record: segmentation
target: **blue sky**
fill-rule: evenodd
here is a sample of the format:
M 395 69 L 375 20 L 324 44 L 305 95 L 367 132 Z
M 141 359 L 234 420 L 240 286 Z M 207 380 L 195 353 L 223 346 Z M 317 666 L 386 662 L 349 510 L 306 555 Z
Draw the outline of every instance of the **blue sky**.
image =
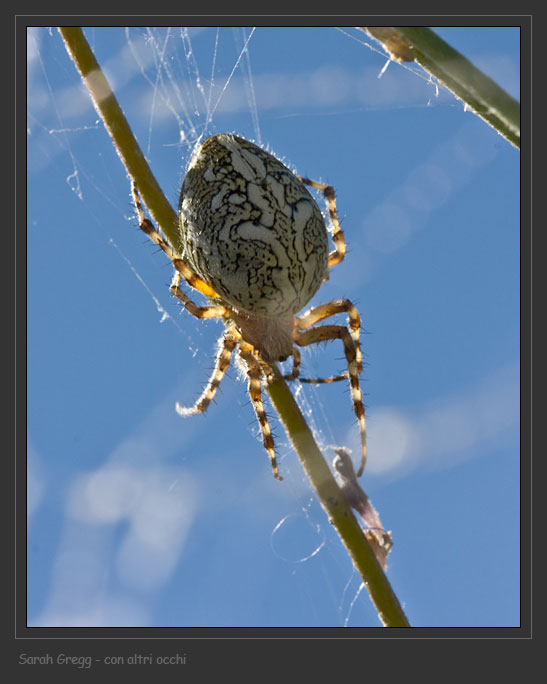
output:
M 112 85 L 159 182 L 174 206 L 192 147 L 199 136 L 231 131 L 267 146 L 300 174 L 334 185 L 349 252 L 311 303 L 347 296 L 356 303 L 362 316 L 369 459 L 362 483 L 395 540 L 387 572 L 413 626 L 518 626 L 520 622 L 519 448 L 519 152 L 413 66 L 388 64 L 376 45 L 355 28 L 189 28 L 88 28 L 84 30 Z M 67 626 L 378 626 L 378 617 L 344 549 L 322 511 L 280 424 L 272 417 L 282 481 L 274 481 L 239 371 L 232 367 L 207 415 L 181 419 L 174 403 L 191 404 L 207 381 L 222 323 L 193 319 L 168 295 L 172 267 L 136 228 L 126 174 L 55 29 L 35 28 L 28 35 L 28 625 Z M 519 99 L 519 30 L 515 28 L 440 28 L 439 34 Z M 346 445 L 358 453 L 358 432 L 346 386 L 294 387 L 329 462 L 331 445 Z M 303 352 L 305 375 L 328 375 L 341 370 L 341 349 L 334 343 Z

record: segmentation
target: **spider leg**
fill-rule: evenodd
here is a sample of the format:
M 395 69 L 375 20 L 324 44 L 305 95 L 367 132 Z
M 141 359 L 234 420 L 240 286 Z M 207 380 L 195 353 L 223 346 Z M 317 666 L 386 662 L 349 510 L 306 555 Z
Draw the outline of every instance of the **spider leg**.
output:
M 299 350 L 295 347 L 293 347 L 293 367 L 290 373 L 283 376 L 285 380 L 291 381 L 299 378 L 300 369 L 301 357 Z
M 177 271 L 174 275 L 170 288 L 170 293 L 182 302 L 187 310 L 194 316 L 200 319 L 221 317 L 227 315 L 228 312 L 225 306 L 220 305 L 199 307 L 180 289 L 181 274 Z
M 333 266 L 341 262 L 344 258 L 346 250 L 346 246 L 344 236 L 340 226 L 337 212 L 334 188 L 330 185 L 311 180 L 304 177 L 298 177 L 301 182 L 322 192 L 324 196 L 332 228 L 332 238 L 336 249 L 329 254 L 328 265 L 329 270 Z
M 234 350 L 238 343 L 240 336 L 235 328 L 232 328 L 225 331 L 225 332 L 220 340 L 219 349 L 216 359 L 214 368 L 208 383 L 200 396 L 192 407 L 182 407 L 177 401 L 176 408 L 177 413 L 182 416 L 190 416 L 205 411 L 214 397 L 219 386 L 230 363 L 231 357 Z
M 346 299 L 339 299 L 316 306 L 301 317 L 295 317 L 295 324 L 299 331 L 309 328 L 316 323 L 324 319 L 340 313 L 348 313 L 348 318 L 350 332 L 355 345 L 358 369 L 359 374 L 362 370 L 362 355 L 360 345 L 360 330 L 361 322 L 359 314 L 357 310 L 350 300 Z M 345 376 L 337 376 L 342 379 Z
M 293 349 L 293 367 L 291 373 L 283 375 L 284 379 L 291 381 L 298 379 L 300 383 L 321 384 L 325 384 L 348 379 L 348 375 L 347 373 L 337 376 L 326 378 L 312 378 L 314 379 L 300 377 L 301 356 L 299 351 L 295 346 Z
M 330 384 L 336 382 L 342 381 L 348 379 L 348 373 L 344 373 L 337 376 L 332 376 L 325 378 L 308 378 L 300 377 L 298 378 L 299 382 L 303 383 L 314 384 Z
M 360 432 L 362 453 L 361 464 L 356 476 L 362 475 L 366 462 L 367 455 L 366 444 L 366 434 L 365 415 L 359 383 L 359 370 L 356 347 L 351 333 L 345 326 L 337 325 L 323 325 L 304 332 L 295 331 L 294 336 L 296 344 L 304 346 L 333 339 L 341 339 L 344 346 L 344 352 L 347 360 L 349 380 L 354 412 L 357 418 Z
M 185 279 L 191 287 L 198 290 L 208 297 L 218 298 L 218 293 L 204 281 L 186 265 L 177 251 L 173 249 L 169 243 L 165 241 L 155 228 L 150 220 L 144 217 L 144 213 L 136 185 L 132 183 L 132 195 L 136 210 L 140 228 L 167 256 L 171 261 L 176 269 Z
M 263 372 L 260 363 L 254 355 L 251 346 L 244 343 L 240 347 L 239 354 L 246 366 L 249 384 L 248 385 L 248 390 L 259 424 L 263 440 L 263 444 L 269 456 L 274 476 L 278 481 L 283 479 L 279 473 L 274 448 L 274 442 L 268 420 L 262 400 L 261 383 Z

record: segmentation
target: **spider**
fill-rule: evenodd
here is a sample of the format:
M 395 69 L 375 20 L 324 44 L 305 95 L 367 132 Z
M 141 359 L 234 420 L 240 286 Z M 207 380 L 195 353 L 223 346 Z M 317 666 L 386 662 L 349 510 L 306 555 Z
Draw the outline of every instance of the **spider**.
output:
M 140 227 L 171 261 L 175 269 L 170 291 L 192 315 L 200 319 L 222 318 L 227 327 L 218 343 L 216 362 L 208 383 L 193 407 L 185 408 L 177 403 L 176 411 L 184 417 L 205 411 L 214 397 L 236 349 L 239 362 L 248 376 L 248 390 L 275 478 L 281 480 L 277 465 L 272 435 L 262 400 L 262 384 L 274 381 L 273 363 L 293 357 L 292 371 L 284 376 L 288 380 L 321 383 L 349 380 L 352 401 L 360 432 L 362 456 L 358 476 L 362 474 L 366 460 L 366 435 L 364 410 L 359 383 L 362 361 L 359 339 L 361 317 L 349 299 L 338 299 L 317 306 L 297 317 L 329 275 L 329 269 L 344 260 L 346 246 L 338 220 L 334 191 L 331 186 L 296 175 L 273 155 L 243 138 L 230 134 L 219 134 L 205 140 L 194 152 L 182 185 L 179 202 L 179 237 L 178 251 L 165 241 L 144 214 L 136 186 L 131 189 Z M 328 378 L 300 378 L 300 353 L 298 348 L 334 339 L 342 340 L 348 372 Z M 328 231 L 322 213 L 306 186 L 321 190 L 331 219 Z M 199 306 L 181 289 L 181 279 L 208 298 L 208 305 Z M 347 313 L 348 325 L 315 325 L 339 313 Z M 329 253 L 328 232 L 332 233 L 334 250 Z

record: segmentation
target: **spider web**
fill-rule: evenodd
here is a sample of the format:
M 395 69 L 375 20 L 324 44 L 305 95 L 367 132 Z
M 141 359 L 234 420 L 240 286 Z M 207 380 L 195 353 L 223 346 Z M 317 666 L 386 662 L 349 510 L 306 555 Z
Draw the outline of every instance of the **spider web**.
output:
M 208 378 L 221 323 L 197 321 L 181 312 L 168 295 L 171 267 L 140 234 L 134 221 L 127 178 L 55 32 L 37 28 L 29 35 L 29 134 L 31 177 L 64 188 L 62 217 L 37 193 L 30 209 L 36 284 L 46 282 L 45 296 L 56 321 L 69 320 L 70 351 L 55 354 L 55 340 L 44 343 L 57 373 L 63 372 L 66 397 L 79 397 L 66 411 L 70 433 L 33 438 L 33 458 L 41 465 L 48 450 L 57 455 L 44 482 L 58 481 L 66 492 L 66 507 L 50 524 L 59 530 L 58 558 L 72 548 L 70 560 L 59 564 L 50 585 L 34 589 L 38 598 L 30 608 L 33 624 L 332 626 L 378 625 L 377 617 L 344 550 L 318 506 L 281 427 L 271 415 L 283 484 L 274 482 L 239 372 L 232 367 L 207 415 L 183 421 L 174 412 L 175 401 L 190 405 Z M 351 193 L 343 190 L 358 173 L 365 184 L 373 173 L 361 147 L 356 160 L 347 157 L 366 114 L 370 118 L 427 107 L 456 108 L 456 103 L 414 68 L 386 63 L 386 58 L 356 29 L 311 29 L 136 27 L 86 29 L 86 34 L 126 114 L 157 179 L 174 206 L 191 152 L 198 142 L 216 133 L 233 131 L 266 146 L 303 175 L 333 184 L 350 252 L 313 301 L 344 297 L 365 304 L 366 284 L 377 265 L 355 229 L 360 185 Z M 295 395 L 329 461 L 331 445 L 350 445 L 357 454 L 358 435 L 346 386 L 294 387 Z M 333 343 L 303 352 L 303 373 L 310 378 L 344 371 L 343 348 Z M 187 565 L 188 546 L 197 534 L 208 548 Z M 391 234 L 375 255 L 387 254 L 409 235 Z M 91 557 L 84 589 L 72 580 Z M 65 279 L 57 281 L 47 267 L 58 259 Z M 165 608 L 167 586 L 177 586 L 177 594 Z M 70 445 L 75 443 L 81 467 L 74 467 Z M 69 372 L 87 389 L 83 400 Z M 283 32 L 284 55 L 279 53 L 279 31 Z M 220 565 L 226 581 L 212 570 Z M 90 438 L 97 431 L 103 435 L 103 441 Z M 107 574 L 106 590 L 99 579 Z M 36 488 L 46 497 L 46 485 Z M 191 596 L 201 596 L 199 608 Z

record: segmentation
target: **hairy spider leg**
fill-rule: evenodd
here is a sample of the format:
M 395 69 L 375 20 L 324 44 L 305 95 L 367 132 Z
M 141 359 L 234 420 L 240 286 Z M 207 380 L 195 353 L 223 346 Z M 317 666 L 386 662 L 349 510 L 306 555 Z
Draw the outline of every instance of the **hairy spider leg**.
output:
M 357 310 L 350 300 L 344 299 L 331 301 L 315 307 L 301 317 L 295 317 L 295 325 L 298 331 L 302 331 L 310 327 L 321 320 L 335 315 L 339 313 L 348 313 L 348 319 L 350 331 L 355 345 L 356 359 L 359 374 L 362 370 L 362 355 L 360 345 L 360 329 L 361 321 Z M 285 375 L 284 378 L 288 380 L 293 380 L 298 379 L 300 382 L 314 384 L 326 384 L 345 380 L 349 377 L 347 372 L 337 376 L 333 376 L 326 378 L 303 378 L 299 376 L 300 370 L 300 354 L 296 347 L 293 350 L 293 368 L 290 374 Z
M 283 378 L 289 381 L 297 380 L 302 383 L 317 384 L 326 384 L 349 379 L 347 372 L 337 376 L 333 376 L 326 378 L 304 378 L 300 377 L 301 356 L 297 347 L 293 347 L 292 356 L 293 354 L 293 364 L 291 372 L 288 374 L 283 375 Z
M 334 188 L 327 184 L 322 183 L 303 177 L 297 176 L 301 182 L 322 192 L 325 200 L 332 228 L 332 238 L 336 249 L 329 254 L 328 265 L 329 269 L 343 260 L 346 252 L 346 246 L 344 236 L 339 221 L 337 212 Z M 328 274 L 325 279 L 328 279 Z
M 212 287 L 211 287 L 189 268 L 182 259 L 179 253 L 166 242 L 157 231 L 149 219 L 145 218 L 142 206 L 136 185 L 132 183 L 132 195 L 138 217 L 140 229 L 164 252 L 171 261 L 176 269 L 185 279 L 191 287 L 199 291 L 207 297 L 218 298 L 219 296 Z
M 201 306 L 196 305 L 180 288 L 181 275 L 178 271 L 174 274 L 170 289 L 170 293 L 182 302 L 188 312 L 197 318 L 201 319 L 222 317 L 229 313 L 225 306 L 221 305 Z
M 237 345 L 241 337 L 238 331 L 233 327 L 225 331 L 219 342 L 219 350 L 216 359 L 214 368 L 209 380 L 201 395 L 192 407 L 182 407 L 177 401 L 176 408 L 177 413 L 182 416 L 191 416 L 205 411 L 214 397 L 219 386 L 230 363 L 233 352 Z
M 306 346 L 323 341 L 338 339 L 342 340 L 348 367 L 348 371 L 352 401 L 360 432 L 362 453 L 361 464 L 357 473 L 359 477 L 363 472 L 367 459 L 365 413 L 359 383 L 359 375 L 355 343 L 349 330 L 345 326 L 337 325 L 323 325 L 304 332 L 296 331 L 294 335 L 296 343 L 300 346 Z
M 283 375 L 284 379 L 289 380 L 287 381 L 292 381 L 299 378 L 300 369 L 301 361 L 301 356 L 299 350 L 295 347 L 293 347 L 292 355 L 293 357 L 293 363 L 291 373 Z
M 283 479 L 279 473 L 274 448 L 274 442 L 262 399 L 261 383 L 263 375 L 260 360 L 256 358 L 254 349 L 249 343 L 241 342 L 239 352 L 240 357 L 245 364 L 247 369 L 248 383 L 248 390 L 260 428 L 263 440 L 263 445 L 269 456 L 274 476 L 278 481 Z
M 320 321 L 340 313 L 347 313 L 350 332 L 355 345 L 356 358 L 358 369 L 358 373 L 362 373 L 362 354 L 360 344 L 360 336 L 361 320 L 357 310 L 350 300 L 346 299 L 338 299 L 322 304 L 315 307 L 300 317 L 295 317 L 295 325 L 299 331 L 306 330 Z

